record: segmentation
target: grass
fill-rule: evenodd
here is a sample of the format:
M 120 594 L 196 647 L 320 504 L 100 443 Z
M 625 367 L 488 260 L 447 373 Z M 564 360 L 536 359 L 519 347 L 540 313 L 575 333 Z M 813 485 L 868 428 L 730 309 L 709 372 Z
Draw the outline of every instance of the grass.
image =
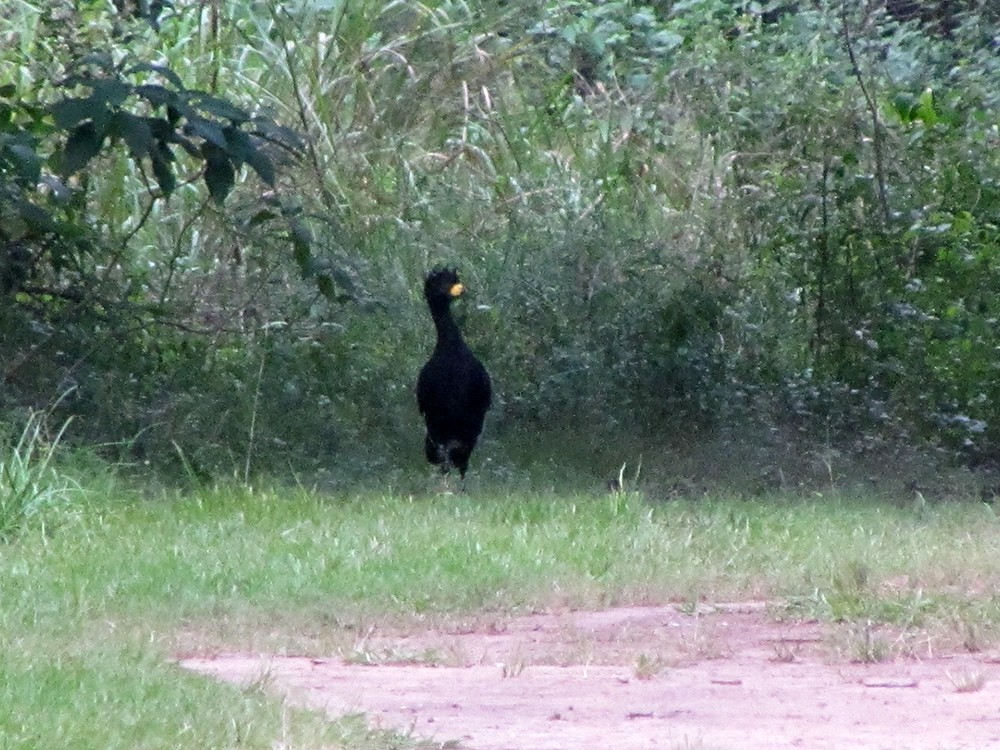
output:
M 992 509 L 979 503 L 957 502 L 905 507 L 867 498 L 717 497 L 656 503 L 632 491 L 610 495 L 481 486 L 471 495 L 435 496 L 360 491 L 340 497 L 298 489 L 221 487 L 145 497 L 103 477 L 81 481 L 82 497 L 54 531 L 39 518 L 0 550 L 5 575 L 0 580 L 0 703 L 14 708 L 0 718 L 1 747 L 158 748 L 209 746 L 379 747 L 386 738 L 368 734 L 356 719 L 330 724 L 309 713 L 293 712 L 259 690 L 238 690 L 187 675 L 170 662 L 178 654 L 245 648 L 275 653 L 353 655 L 374 623 L 424 623 L 483 613 L 514 613 L 549 608 L 756 599 L 776 600 L 776 617 L 812 616 L 849 623 L 853 658 L 878 657 L 871 634 L 877 624 L 948 631 L 959 645 L 973 636 L 977 649 L 987 645 L 1000 624 L 1000 566 L 994 553 L 1000 540 L 1000 524 Z
M 637 679 L 644 680 L 648 680 L 654 678 L 667 668 L 668 662 L 658 655 L 652 656 L 645 653 L 640 653 L 635 659 L 633 666 L 633 673 Z
M 70 479 L 60 476 L 50 465 L 57 446 L 66 428 L 65 423 L 50 440 L 46 430 L 46 413 L 31 413 L 17 440 L 0 434 L 0 541 L 9 541 L 16 537 L 31 520 L 53 506 L 66 504 L 73 489 Z
M 977 692 L 981 690 L 985 687 L 987 680 L 985 673 L 977 669 L 964 671 L 949 672 L 948 677 L 956 692 L 963 693 Z

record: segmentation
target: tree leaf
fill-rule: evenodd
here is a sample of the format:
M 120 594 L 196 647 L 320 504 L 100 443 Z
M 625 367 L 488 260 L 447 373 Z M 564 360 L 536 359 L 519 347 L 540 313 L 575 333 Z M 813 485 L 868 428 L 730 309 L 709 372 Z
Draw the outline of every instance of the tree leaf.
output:
M 50 213 L 43 208 L 25 199 L 17 200 L 17 208 L 19 216 L 22 218 L 27 226 L 39 233 L 45 233 L 54 230 L 56 225 Z
M 330 272 L 333 278 L 336 282 L 345 292 L 349 299 L 357 299 L 360 295 L 360 290 L 358 284 L 352 275 L 342 268 L 333 267 Z M 343 301 L 343 294 L 340 299 Z
M 94 93 L 92 98 L 96 101 L 107 105 L 113 108 L 120 106 L 135 91 L 132 85 L 120 80 L 110 79 L 98 79 L 93 81 L 89 84 L 93 90 Z
M 211 143 L 221 149 L 228 150 L 228 145 L 226 136 L 222 128 L 218 125 L 204 118 L 195 116 L 189 119 L 184 128 L 184 132 L 189 135 L 193 135 L 203 139 Z
M 169 141 L 173 139 L 175 131 L 172 125 L 166 120 L 162 118 L 146 117 L 145 121 L 155 139 L 165 141 Z
M 248 113 L 226 100 L 203 92 L 192 92 L 189 101 L 190 105 L 210 115 L 238 123 L 247 122 L 250 118 Z
M 237 128 L 230 126 L 224 130 L 229 153 L 238 164 L 246 163 L 253 169 L 264 182 L 270 186 L 274 186 L 276 178 L 274 167 L 269 157 L 257 147 L 253 137 Z
M 177 93 L 161 85 L 155 84 L 143 84 L 135 88 L 135 93 L 146 100 L 155 107 L 165 105 L 174 104 L 178 98 Z
M 99 110 L 103 109 L 103 105 L 96 102 L 92 96 L 85 98 L 67 98 L 54 103 L 48 107 L 48 111 L 52 114 L 58 127 L 65 130 L 70 130 L 85 120 L 92 119 Z
M 247 227 L 253 227 L 258 226 L 276 218 L 280 215 L 276 212 L 267 208 L 262 208 L 253 213 L 247 221 Z
M 202 153 L 206 162 L 204 178 L 212 198 L 218 205 L 222 205 L 235 183 L 235 172 L 227 152 L 210 142 L 205 142 L 202 146 Z
M 251 153 L 251 157 L 246 161 L 266 185 L 273 187 L 276 181 L 276 176 L 273 164 L 268 156 L 261 149 L 254 148 Z
M 47 187 L 52 193 L 56 200 L 66 204 L 73 196 L 73 192 L 61 180 L 50 174 L 42 174 L 39 179 L 39 182 Z
M 333 299 L 336 295 L 336 288 L 330 276 L 326 274 L 321 274 L 317 276 L 316 281 L 317 287 L 322 295 L 328 299 Z
M 93 122 L 85 122 L 75 128 L 69 137 L 62 152 L 60 162 L 60 174 L 67 175 L 76 173 L 83 169 L 100 151 L 103 140 L 98 134 Z
M 903 123 L 911 123 L 917 114 L 917 102 L 915 98 L 907 92 L 898 92 L 893 99 L 893 108 L 900 119 Z
M 300 216 L 291 216 L 289 220 L 289 236 L 293 246 L 293 252 L 294 258 L 300 269 L 300 273 L 303 278 L 308 278 L 313 274 L 311 249 L 312 239 L 312 234 L 308 226 Z
M 261 138 L 272 142 L 295 153 L 301 152 L 305 146 L 304 142 L 298 133 L 287 127 L 279 125 L 270 119 L 257 117 L 253 122 L 256 133 Z
M 169 198 L 176 186 L 176 178 L 173 171 L 172 162 L 174 158 L 168 143 L 161 140 L 156 142 L 150 153 L 151 166 L 155 177 L 165 197 Z
M 113 131 L 123 139 L 127 145 L 134 158 L 141 158 L 149 152 L 154 141 L 153 133 L 146 118 L 133 115 L 126 112 L 118 112 L 112 124 Z
M 179 145 L 190 155 L 196 159 L 202 159 L 202 154 L 200 146 L 182 134 L 175 131 L 168 140 Z
M 179 90 L 185 90 L 183 83 L 179 76 L 169 68 L 165 66 L 148 63 L 140 63 L 131 67 L 125 71 L 126 75 L 142 72 L 152 72 L 160 75 L 165 78 Z
M 927 125 L 934 126 L 938 121 L 938 115 L 935 108 L 933 91 L 929 88 L 923 91 L 918 99 L 917 116 Z
M 90 65 L 94 65 L 106 72 L 112 72 L 114 69 L 114 61 L 110 53 L 104 52 L 93 52 L 77 59 L 69 66 L 72 71 Z
M 0 147 L 0 162 L 5 161 L 13 165 L 16 169 L 17 178 L 23 183 L 30 185 L 37 183 L 40 175 L 42 159 L 31 145 L 23 142 L 15 142 Z

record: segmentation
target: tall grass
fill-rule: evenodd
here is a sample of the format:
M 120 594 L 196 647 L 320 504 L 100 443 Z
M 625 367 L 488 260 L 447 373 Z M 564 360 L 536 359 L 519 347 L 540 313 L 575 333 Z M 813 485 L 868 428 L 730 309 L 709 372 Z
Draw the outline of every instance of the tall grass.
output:
M 14 540 L 30 522 L 40 520 L 46 512 L 66 503 L 77 488 L 73 480 L 56 469 L 51 460 L 69 423 L 64 423 L 52 437 L 46 429 L 47 414 L 32 411 L 17 439 L 0 433 L 0 542 Z

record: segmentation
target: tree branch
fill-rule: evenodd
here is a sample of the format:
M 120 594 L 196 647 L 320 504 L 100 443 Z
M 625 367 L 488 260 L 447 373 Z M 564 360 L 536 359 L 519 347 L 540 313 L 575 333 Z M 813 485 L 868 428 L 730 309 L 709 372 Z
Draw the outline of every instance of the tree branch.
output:
M 876 167 L 876 180 L 882 223 L 887 224 L 890 218 L 890 211 L 887 195 L 884 160 L 884 150 L 883 129 L 879 117 L 877 103 L 865 82 L 855 51 L 847 15 L 846 3 L 841 12 L 843 34 L 853 73 L 863 94 L 870 117 L 873 130 L 873 144 Z

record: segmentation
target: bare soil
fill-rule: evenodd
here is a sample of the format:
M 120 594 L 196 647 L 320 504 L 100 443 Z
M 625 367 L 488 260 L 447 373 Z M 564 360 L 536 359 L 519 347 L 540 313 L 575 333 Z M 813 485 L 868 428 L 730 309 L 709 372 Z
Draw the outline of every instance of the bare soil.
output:
M 995 654 L 973 653 L 946 639 L 859 626 L 827 626 L 814 621 L 780 621 L 764 603 L 700 606 L 695 613 L 676 606 L 548 613 L 516 618 L 483 619 L 423 632 L 372 630 L 357 641 L 354 652 L 322 658 L 235 654 L 180 659 L 183 667 L 230 682 L 261 685 L 294 704 L 319 709 L 334 717 L 362 712 L 374 727 L 396 730 L 436 746 L 489 750 L 576 750 L 653 748 L 863 750 L 944 750 L 1000 748 L 1000 664 Z

